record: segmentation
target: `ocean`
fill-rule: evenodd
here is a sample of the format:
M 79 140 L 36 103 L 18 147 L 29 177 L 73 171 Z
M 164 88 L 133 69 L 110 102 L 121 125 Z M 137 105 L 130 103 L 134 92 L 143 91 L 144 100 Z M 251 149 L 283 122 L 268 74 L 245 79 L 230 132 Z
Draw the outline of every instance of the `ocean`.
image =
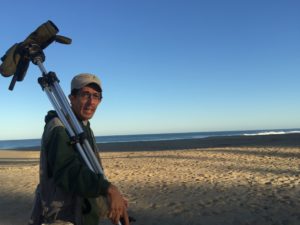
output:
M 107 143 L 126 142 L 149 141 L 171 140 L 186 139 L 194 139 L 211 137 L 228 136 L 244 136 L 267 135 L 280 135 L 292 133 L 300 133 L 300 128 L 298 129 L 292 129 L 270 130 L 257 130 L 235 131 L 228 131 L 206 132 L 201 132 L 179 133 L 174 133 L 152 134 L 126 135 L 96 136 L 97 143 Z M 0 150 L 18 149 L 22 148 L 26 149 L 39 147 L 41 140 L 39 139 L 25 139 L 23 140 L 0 140 Z

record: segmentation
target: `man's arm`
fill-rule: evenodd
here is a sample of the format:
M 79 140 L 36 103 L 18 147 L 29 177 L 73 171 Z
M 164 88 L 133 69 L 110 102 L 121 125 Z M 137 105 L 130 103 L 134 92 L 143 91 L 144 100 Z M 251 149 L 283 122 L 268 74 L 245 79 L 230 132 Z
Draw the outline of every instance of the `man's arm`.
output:
M 70 143 L 69 138 L 64 128 L 65 127 L 56 127 L 52 132 L 52 139 L 47 144 L 49 165 L 56 184 L 65 190 L 73 192 L 85 198 L 96 197 L 100 195 L 108 196 L 110 209 L 110 214 L 109 216 L 113 223 L 117 224 L 121 217 L 125 223 L 122 225 L 129 225 L 126 202 L 117 187 L 105 179 L 104 179 L 103 175 L 97 175 L 87 167 L 79 155 Z

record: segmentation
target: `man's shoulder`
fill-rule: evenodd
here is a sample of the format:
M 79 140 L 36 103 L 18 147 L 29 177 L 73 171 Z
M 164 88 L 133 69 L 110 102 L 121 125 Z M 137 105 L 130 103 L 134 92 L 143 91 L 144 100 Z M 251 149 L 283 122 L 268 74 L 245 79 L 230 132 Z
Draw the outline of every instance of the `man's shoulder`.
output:
M 42 137 L 42 145 L 46 146 L 49 142 L 49 141 L 54 140 L 53 137 L 58 137 L 63 138 L 67 137 L 66 129 L 61 121 L 58 117 L 54 117 L 46 123 Z M 55 141 L 57 141 L 56 139 Z
M 51 136 L 52 132 L 53 134 L 54 129 L 59 128 L 64 128 L 64 126 L 60 119 L 58 117 L 54 117 L 46 123 L 44 130 L 44 138 L 47 137 Z
M 46 124 L 48 125 L 46 125 L 49 130 L 51 130 L 55 128 L 56 127 L 64 127 L 63 123 L 61 121 L 58 117 L 54 117 Z

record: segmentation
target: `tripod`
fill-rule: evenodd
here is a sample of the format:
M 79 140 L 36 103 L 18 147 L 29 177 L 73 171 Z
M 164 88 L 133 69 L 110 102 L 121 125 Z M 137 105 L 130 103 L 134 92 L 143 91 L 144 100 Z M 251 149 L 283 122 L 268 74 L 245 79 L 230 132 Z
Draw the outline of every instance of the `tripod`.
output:
M 45 56 L 42 50 L 39 45 L 35 44 L 31 44 L 27 49 L 28 51 L 28 55 L 33 63 L 38 66 L 42 73 L 42 77 L 38 77 L 38 81 L 44 91 L 47 95 L 52 105 L 56 111 L 59 118 L 65 127 L 68 133 L 71 140 L 71 143 L 75 145 L 82 158 L 91 171 L 97 174 L 104 174 L 102 169 L 87 139 L 81 126 L 73 112 L 68 101 L 61 88 L 59 84 L 59 80 L 54 72 L 47 72 L 43 64 Z
M 47 95 L 59 118 L 66 129 L 72 143 L 76 148 L 85 163 L 90 170 L 96 174 L 103 175 L 104 179 L 108 179 L 105 176 L 101 166 L 89 143 L 81 126 L 73 112 L 68 101 L 63 92 L 59 84 L 59 80 L 54 72 L 47 72 L 43 64 L 45 57 L 43 50 L 54 41 L 63 44 L 70 44 L 72 39 L 56 34 L 59 30 L 53 22 L 49 20 L 41 25 L 22 42 L 14 44 L 11 48 L 8 49 L 6 53 L 1 59 L 3 62 L 0 66 L 0 72 L 5 78 L 14 75 L 8 90 L 13 90 L 15 83 L 23 80 L 26 74 L 30 61 L 34 64 L 37 65 L 42 73 L 42 76 L 37 79 L 39 83 Z M 122 217 L 117 225 L 125 224 Z M 131 217 L 132 222 L 136 220 Z
M 45 56 L 42 50 L 38 44 L 32 44 L 27 48 L 28 54 L 33 64 L 37 65 L 42 73 L 42 77 L 38 77 L 38 81 L 42 88 L 45 92 L 57 113 L 59 118 L 65 127 L 69 135 L 71 141 L 76 147 L 82 158 L 90 170 L 97 174 L 102 174 L 105 179 L 106 178 L 102 169 L 89 143 L 81 126 L 73 112 L 68 101 L 61 88 L 59 84 L 59 80 L 54 72 L 47 72 L 43 64 Z M 118 225 L 123 225 L 119 220 Z

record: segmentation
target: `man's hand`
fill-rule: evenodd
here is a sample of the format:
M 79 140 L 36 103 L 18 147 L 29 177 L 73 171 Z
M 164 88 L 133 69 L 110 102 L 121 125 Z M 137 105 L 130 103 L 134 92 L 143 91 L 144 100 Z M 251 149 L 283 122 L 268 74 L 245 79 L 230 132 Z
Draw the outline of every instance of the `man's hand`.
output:
M 117 188 L 117 187 L 111 184 L 108 189 L 108 196 L 110 208 L 109 217 L 111 219 L 114 224 L 118 224 L 118 223 L 122 217 L 123 219 L 123 225 L 130 225 L 129 222 L 127 211 L 128 202 L 123 197 Z

